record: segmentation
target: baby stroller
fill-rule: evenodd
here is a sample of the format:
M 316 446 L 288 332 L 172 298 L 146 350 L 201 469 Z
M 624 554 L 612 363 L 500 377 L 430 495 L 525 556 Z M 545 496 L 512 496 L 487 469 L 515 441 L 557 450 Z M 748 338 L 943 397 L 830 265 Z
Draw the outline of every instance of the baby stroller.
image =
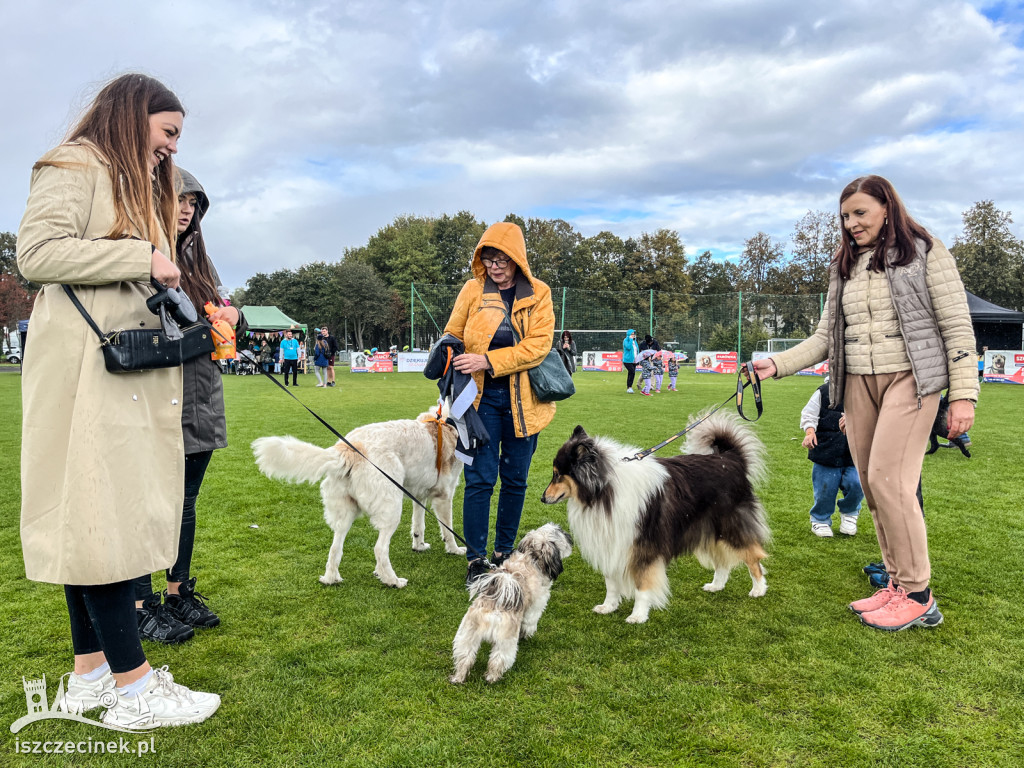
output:
M 251 350 L 242 350 L 238 355 L 236 360 L 235 371 L 236 375 L 255 375 L 258 373 L 257 368 L 258 363 L 254 354 Z

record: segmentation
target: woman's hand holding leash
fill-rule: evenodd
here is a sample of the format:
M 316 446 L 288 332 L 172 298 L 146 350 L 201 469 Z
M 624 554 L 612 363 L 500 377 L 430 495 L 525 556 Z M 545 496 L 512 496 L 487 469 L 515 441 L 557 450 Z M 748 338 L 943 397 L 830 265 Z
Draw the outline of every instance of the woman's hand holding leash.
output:
M 776 366 L 774 362 L 771 358 L 763 358 L 752 362 L 752 364 L 757 373 L 759 378 L 763 380 L 764 378 L 774 377 L 777 372 Z

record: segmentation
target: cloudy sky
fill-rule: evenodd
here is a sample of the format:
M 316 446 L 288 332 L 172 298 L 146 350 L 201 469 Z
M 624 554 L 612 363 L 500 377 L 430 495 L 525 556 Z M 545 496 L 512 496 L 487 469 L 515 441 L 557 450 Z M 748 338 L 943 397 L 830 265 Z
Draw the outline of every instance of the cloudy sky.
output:
M 794 223 L 809 209 L 833 209 L 842 186 L 860 173 L 876 172 L 891 178 L 915 216 L 947 244 L 960 232 L 961 213 L 982 198 L 1016 214 L 1014 233 L 1024 234 L 1024 9 L 1022 3 L 943 0 L 716 0 L 709 2 L 631 0 L 463 1 L 176 0 L 165 2 L 58 0 L 0 0 L 4 27 L 0 179 L 0 230 L 17 231 L 33 162 L 60 138 L 105 80 L 132 69 L 158 77 L 175 90 L 189 110 L 176 161 L 199 177 L 214 202 L 203 230 L 226 285 L 239 288 L 254 273 L 339 257 L 345 247 L 357 246 L 399 214 L 436 215 L 467 209 L 490 224 L 512 211 L 526 217 L 565 218 L 587 237 L 607 229 L 624 236 L 666 227 L 678 230 L 691 256 L 709 248 L 722 257 L 738 255 L 744 240 L 760 230 L 787 242 Z

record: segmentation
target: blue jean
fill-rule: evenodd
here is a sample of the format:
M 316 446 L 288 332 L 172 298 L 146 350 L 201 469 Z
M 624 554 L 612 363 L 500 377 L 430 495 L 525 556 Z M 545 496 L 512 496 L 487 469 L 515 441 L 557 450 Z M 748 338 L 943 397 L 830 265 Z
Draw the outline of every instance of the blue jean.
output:
M 477 411 L 490 437 L 490 442 L 477 452 L 472 465 L 467 465 L 464 470 L 465 486 L 463 509 L 463 530 L 467 543 L 467 558 L 471 560 L 486 554 L 489 529 L 491 499 L 497 479 L 501 479 L 495 526 L 494 551 L 508 554 L 513 551 L 526 494 L 529 469 L 537 444 L 537 435 L 526 437 L 516 437 L 508 390 L 485 388 Z
M 814 522 L 830 523 L 837 505 L 836 500 L 839 490 L 843 492 L 843 499 L 838 502 L 840 514 L 858 516 L 864 495 L 857 470 L 854 466 L 842 467 L 829 467 L 812 462 L 812 483 L 815 502 L 809 513 Z

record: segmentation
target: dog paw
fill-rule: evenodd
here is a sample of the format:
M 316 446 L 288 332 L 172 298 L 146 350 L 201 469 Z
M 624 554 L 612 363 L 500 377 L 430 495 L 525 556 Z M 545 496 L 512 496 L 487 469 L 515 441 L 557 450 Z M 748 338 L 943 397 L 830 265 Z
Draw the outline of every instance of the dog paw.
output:
M 467 551 L 465 547 L 460 547 L 452 545 L 446 545 L 446 553 L 456 555 L 464 556 Z
M 399 589 L 403 588 L 407 585 L 408 581 L 406 578 L 396 578 L 393 583 L 388 583 L 385 585 L 395 588 Z
M 609 614 L 617 610 L 618 605 L 611 605 L 603 603 L 598 605 L 593 608 L 593 612 L 600 614 Z
M 412 546 L 413 551 L 421 552 L 429 550 L 431 546 L 428 542 L 422 541 L 424 542 L 414 543 Z
M 463 676 L 453 675 L 448 678 L 450 683 L 460 685 L 464 683 L 466 678 Z
M 326 574 L 319 577 L 319 581 L 324 585 L 331 586 L 342 582 L 344 580 L 338 575 L 328 575 Z
M 765 595 L 767 590 L 767 584 L 760 584 L 752 588 L 748 594 L 751 598 L 761 597 Z
M 492 684 L 498 682 L 502 677 L 502 673 L 492 673 L 488 672 L 485 676 L 486 682 Z
M 718 592 L 723 590 L 725 585 L 717 585 L 713 583 L 708 583 L 703 585 L 703 590 L 710 592 Z
M 648 615 L 642 614 L 631 614 L 626 620 L 627 623 L 635 624 L 644 623 L 648 620 Z

